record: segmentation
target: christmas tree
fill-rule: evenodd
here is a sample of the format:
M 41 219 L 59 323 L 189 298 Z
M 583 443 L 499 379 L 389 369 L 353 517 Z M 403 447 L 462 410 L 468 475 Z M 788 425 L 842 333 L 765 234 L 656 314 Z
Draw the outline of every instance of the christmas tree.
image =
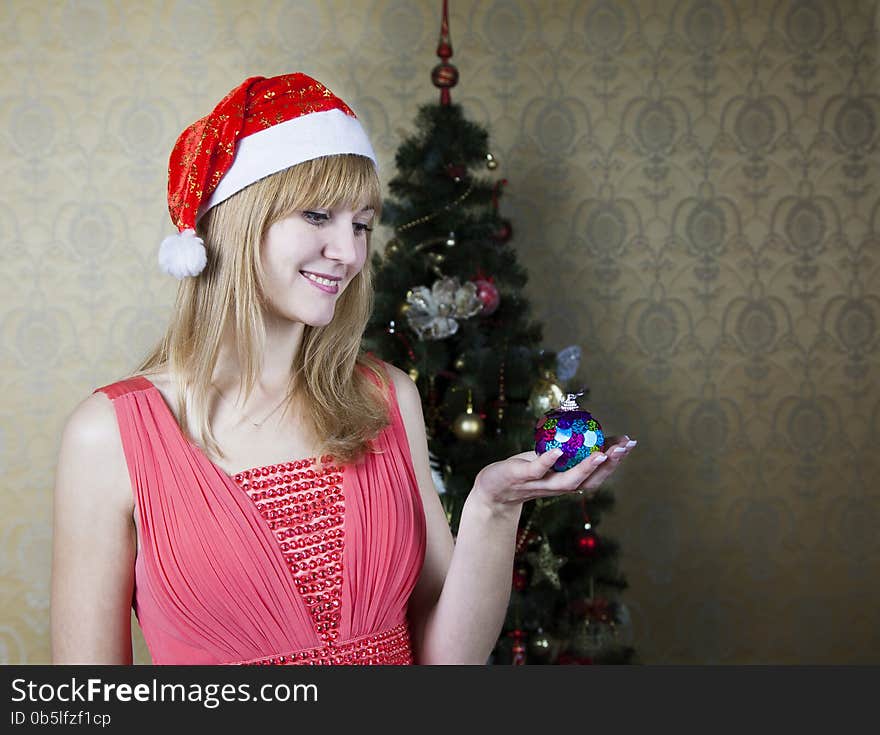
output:
M 373 259 L 376 294 L 375 308 L 365 336 L 365 347 L 409 373 L 420 389 L 435 482 L 454 535 L 463 505 L 477 472 L 488 464 L 535 447 L 536 420 L 559 406 L 577 370 L 580 353 L 575 344 L 557 353 L 541 348 L 542 326 L 531 320 L 528 300 L 522 295 L 528 276 L 517 260 L 511 223 L 498 214 L 505 179 L 492 179 L 499 162 L 488 149 L 488 131 L 466 119 L 460 106 L 452 103 L 450 90 L 458 81 L 458 71 L 449 61 L 452 54 L 445 0 L 437 55 L 441 58 L 430 78 L 440 90 L 440 103 L 421 106 L 415 119 L 416 132 L 403 141 L 396 154 L 396 175 L 388 182 L 391 195 L 384 204 L 382 222 L 393 227 L 394 236 Z M 632 659 L 626 609 L 618 595 L 627 585 L 616 564 L 617 548 L 613 540 L 598 533 L 599 518 L 614 504 L 612 495 L 604 490 L 595 496 L 564 496 L 525 504 L 518 534 L 510 604 L 504 629 L 493 654 L 492 663 L 626 663 Z

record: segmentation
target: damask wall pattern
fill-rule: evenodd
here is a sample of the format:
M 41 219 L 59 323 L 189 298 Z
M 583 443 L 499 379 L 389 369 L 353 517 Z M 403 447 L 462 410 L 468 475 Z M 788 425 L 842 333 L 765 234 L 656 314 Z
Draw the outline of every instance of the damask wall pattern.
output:
M 880 77 L 878 0 L 450 0 L 453 58 L 462 75 L 452 97 L 489 130 L 499 175 L 509 179 L 501 212 L 512 221 L 520 258 L 532 275 L 527 291 L 551 349 L 579 343 L 585 351 L 580 376 L 590 390 L 589 406 L 611 430 L 638 438 L 639 446 L 612 482 L 619 504 L 601 529 L 620 541 L 636 647 L 645 663 L 876 663 L 880 658 L 880 455 L 873 442 L 880 433 Z M 0 662 L 41 664 L 49 660 L 48 607 L 53 481 L 61 428 L 73 407 L 97 387 L 126 375 L 157 338 L 170 313 L 176 285 L 156 268 L 157 245 L 171 230 L 164 202 L 165 162 L 177 134 L 245 76 L 306 70 L 350 102 L 372 136 L 387 183 L 397 146 L 411 126 L 417 105 L 437 98 L 428 76 L 435 62 L 440 3 L 424 0 L 77 2 L 11 0 L 0 9 L 0 56 L 6 73 L 0 83 L 0 117 L 6 174 L 0 181 L 0 391 L 0 466 L 5 485 L 0 506 Z M 135 623 L 136 662 L 150 662 Z

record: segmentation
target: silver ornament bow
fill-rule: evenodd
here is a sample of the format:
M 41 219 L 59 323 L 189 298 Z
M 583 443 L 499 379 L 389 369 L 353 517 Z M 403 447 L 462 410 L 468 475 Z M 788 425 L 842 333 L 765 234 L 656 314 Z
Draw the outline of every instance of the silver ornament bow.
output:
M 430 340 L 443 339 L 458 332 L 458 320 L 470 318 L 481 311 L 482 305 L 477 295 L 477 286 L 469 281 L 461 285 L 456 278 L 444 277 L 435 282 L 430 290 L 424 286 L 414 287 L 407 295 L 407 301 L 410 307 L 406 314 L 410 326 L 421 339 Z

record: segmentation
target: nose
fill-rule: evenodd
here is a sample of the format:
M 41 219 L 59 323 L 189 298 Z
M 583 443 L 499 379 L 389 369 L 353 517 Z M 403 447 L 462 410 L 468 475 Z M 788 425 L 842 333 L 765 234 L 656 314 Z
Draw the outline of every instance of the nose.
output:
M 339 217 L 334 219 L 332 226 L 324 229 L 327 235 L 324 247 L 324 255 L 329 259 L 335 260 L 349 266 L 357 264 L 360 257 L 361 242 L 364 240 L 363 236 L 358 237 L 355 232 L 352 221 Z

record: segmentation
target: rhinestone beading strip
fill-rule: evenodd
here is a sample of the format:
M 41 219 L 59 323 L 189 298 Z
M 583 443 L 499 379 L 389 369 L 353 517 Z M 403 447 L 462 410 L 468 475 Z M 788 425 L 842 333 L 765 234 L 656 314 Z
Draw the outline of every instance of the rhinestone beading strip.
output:
M 240 662 L 236 665 L 413 665 L 408 626 L 405 622 L 384 632 L 337 644 L 326 645 L 304 650 Z
M 256 468 L 236 474 L 234 479 L 253 501 L 277 539 L 294 582 L 309 611 L 317 634 L 325 646 L 333 644 L 338 639 L 342 593 L 342 563 L 344 543 L 344 495 L 341 487 L 344 467 L 335 465 L 332 456 L 326 455 L 319 460 L 312 458 Z

